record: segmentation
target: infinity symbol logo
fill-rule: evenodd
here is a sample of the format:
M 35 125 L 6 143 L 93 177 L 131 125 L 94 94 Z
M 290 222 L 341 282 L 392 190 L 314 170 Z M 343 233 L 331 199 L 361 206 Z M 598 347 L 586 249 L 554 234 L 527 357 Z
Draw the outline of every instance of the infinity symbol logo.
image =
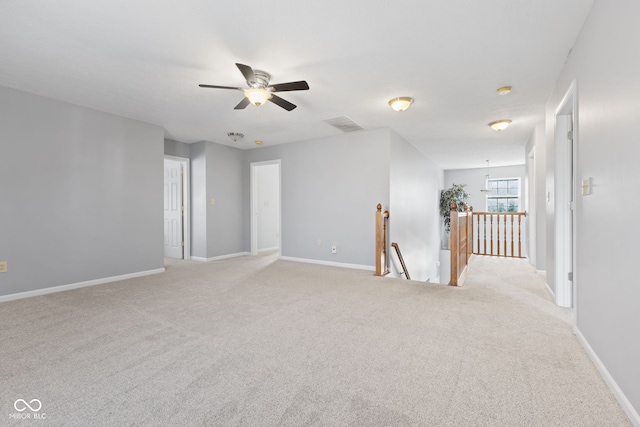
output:
M 14 402 L 14 407 L 18 412 L 22 412 L 24 411 L 28 408 L 29 409 L 33 412 L 37 412 L 41 409 L 42 405 L 40 400 L 36 399 L 34 399 L 27 403 L 24 399 L 19 399 Z

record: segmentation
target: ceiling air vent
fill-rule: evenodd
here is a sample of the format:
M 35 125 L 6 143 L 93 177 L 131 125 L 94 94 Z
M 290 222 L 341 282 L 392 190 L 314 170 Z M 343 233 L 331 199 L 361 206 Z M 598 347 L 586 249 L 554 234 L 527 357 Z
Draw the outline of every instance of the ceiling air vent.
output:
M 339 116 L 334 118 L 323 120 L 328 124 L 344 132 L 351 132 L 356 131 L 363 130 L 363 128 L 347 116 Z

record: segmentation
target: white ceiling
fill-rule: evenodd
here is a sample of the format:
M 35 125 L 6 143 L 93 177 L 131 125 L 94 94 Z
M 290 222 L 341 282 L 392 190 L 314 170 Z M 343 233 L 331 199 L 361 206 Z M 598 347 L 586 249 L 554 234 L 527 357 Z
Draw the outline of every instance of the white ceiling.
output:
M 594 0 L 325 0 L 321 1 L 109 0 L 3 0 L 0 4 L 0 84 L 162 126 L 166 137 L 188 143 L 207 140 L 246 149 L 256 147 L 253 141 L 261 138 L 266 146 L 341 134 L 323 121 L 344 114 L 366 129 L 390 127 L 445 169 L 483 167 L 489 158 L 492 166 L 524 163 L 524 146 L 536 125 L 544 120 L 544 105 Z M 238 111 L 233 109 L 243 96 L 237 91 L 198 88 L 199 83 L 244 87 L 245 81 L 234 63 L 240 62 L 272 74 L 271 83 L 307 80 L 311 90 L 278 94 L 299 107 L 290 113 L 271 103 Z M 387 106 L 389 98 L 409 95 L 416 100 L 410 109 L 399 114 Z M 514 121 L 508 129 L 498 134 L 486 124 L 505 117 Z M 509 96 L 497 96 L 496 88 L 511 84 L 515 89 Z M 234 143 L 225 134 L 239 131 L 247 136 Z

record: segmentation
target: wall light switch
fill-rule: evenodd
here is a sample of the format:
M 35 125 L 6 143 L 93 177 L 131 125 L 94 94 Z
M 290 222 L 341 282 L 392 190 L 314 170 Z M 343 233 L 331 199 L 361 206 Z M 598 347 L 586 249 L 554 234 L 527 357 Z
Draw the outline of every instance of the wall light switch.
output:
M 210 200 L 211 205 L 215 205 L 215 198 L 211 198 L 211 202 Z
M 583 179 L 582 182 L 582 195 L 584 196 L 593 194 L 592 193 L 592 188 L 591 190 L 592 184 L 592 179 L 590 176 L 589 178 Z
M 0 261 L 0 273 L 6 273 L 7 271 L 7 263 L 6 261 L 2 261 L 1 263 Z

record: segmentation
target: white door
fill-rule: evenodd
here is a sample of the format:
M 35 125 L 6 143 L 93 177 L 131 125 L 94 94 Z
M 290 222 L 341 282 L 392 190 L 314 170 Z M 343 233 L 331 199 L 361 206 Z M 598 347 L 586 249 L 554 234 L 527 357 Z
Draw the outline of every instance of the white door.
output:
M 164 255 L 167 257 L 183 259 L 183 199 L 182 195 L 183 183 L 182 184 L 183 172 L 181 162 L 165 159 L 164 162 Z

